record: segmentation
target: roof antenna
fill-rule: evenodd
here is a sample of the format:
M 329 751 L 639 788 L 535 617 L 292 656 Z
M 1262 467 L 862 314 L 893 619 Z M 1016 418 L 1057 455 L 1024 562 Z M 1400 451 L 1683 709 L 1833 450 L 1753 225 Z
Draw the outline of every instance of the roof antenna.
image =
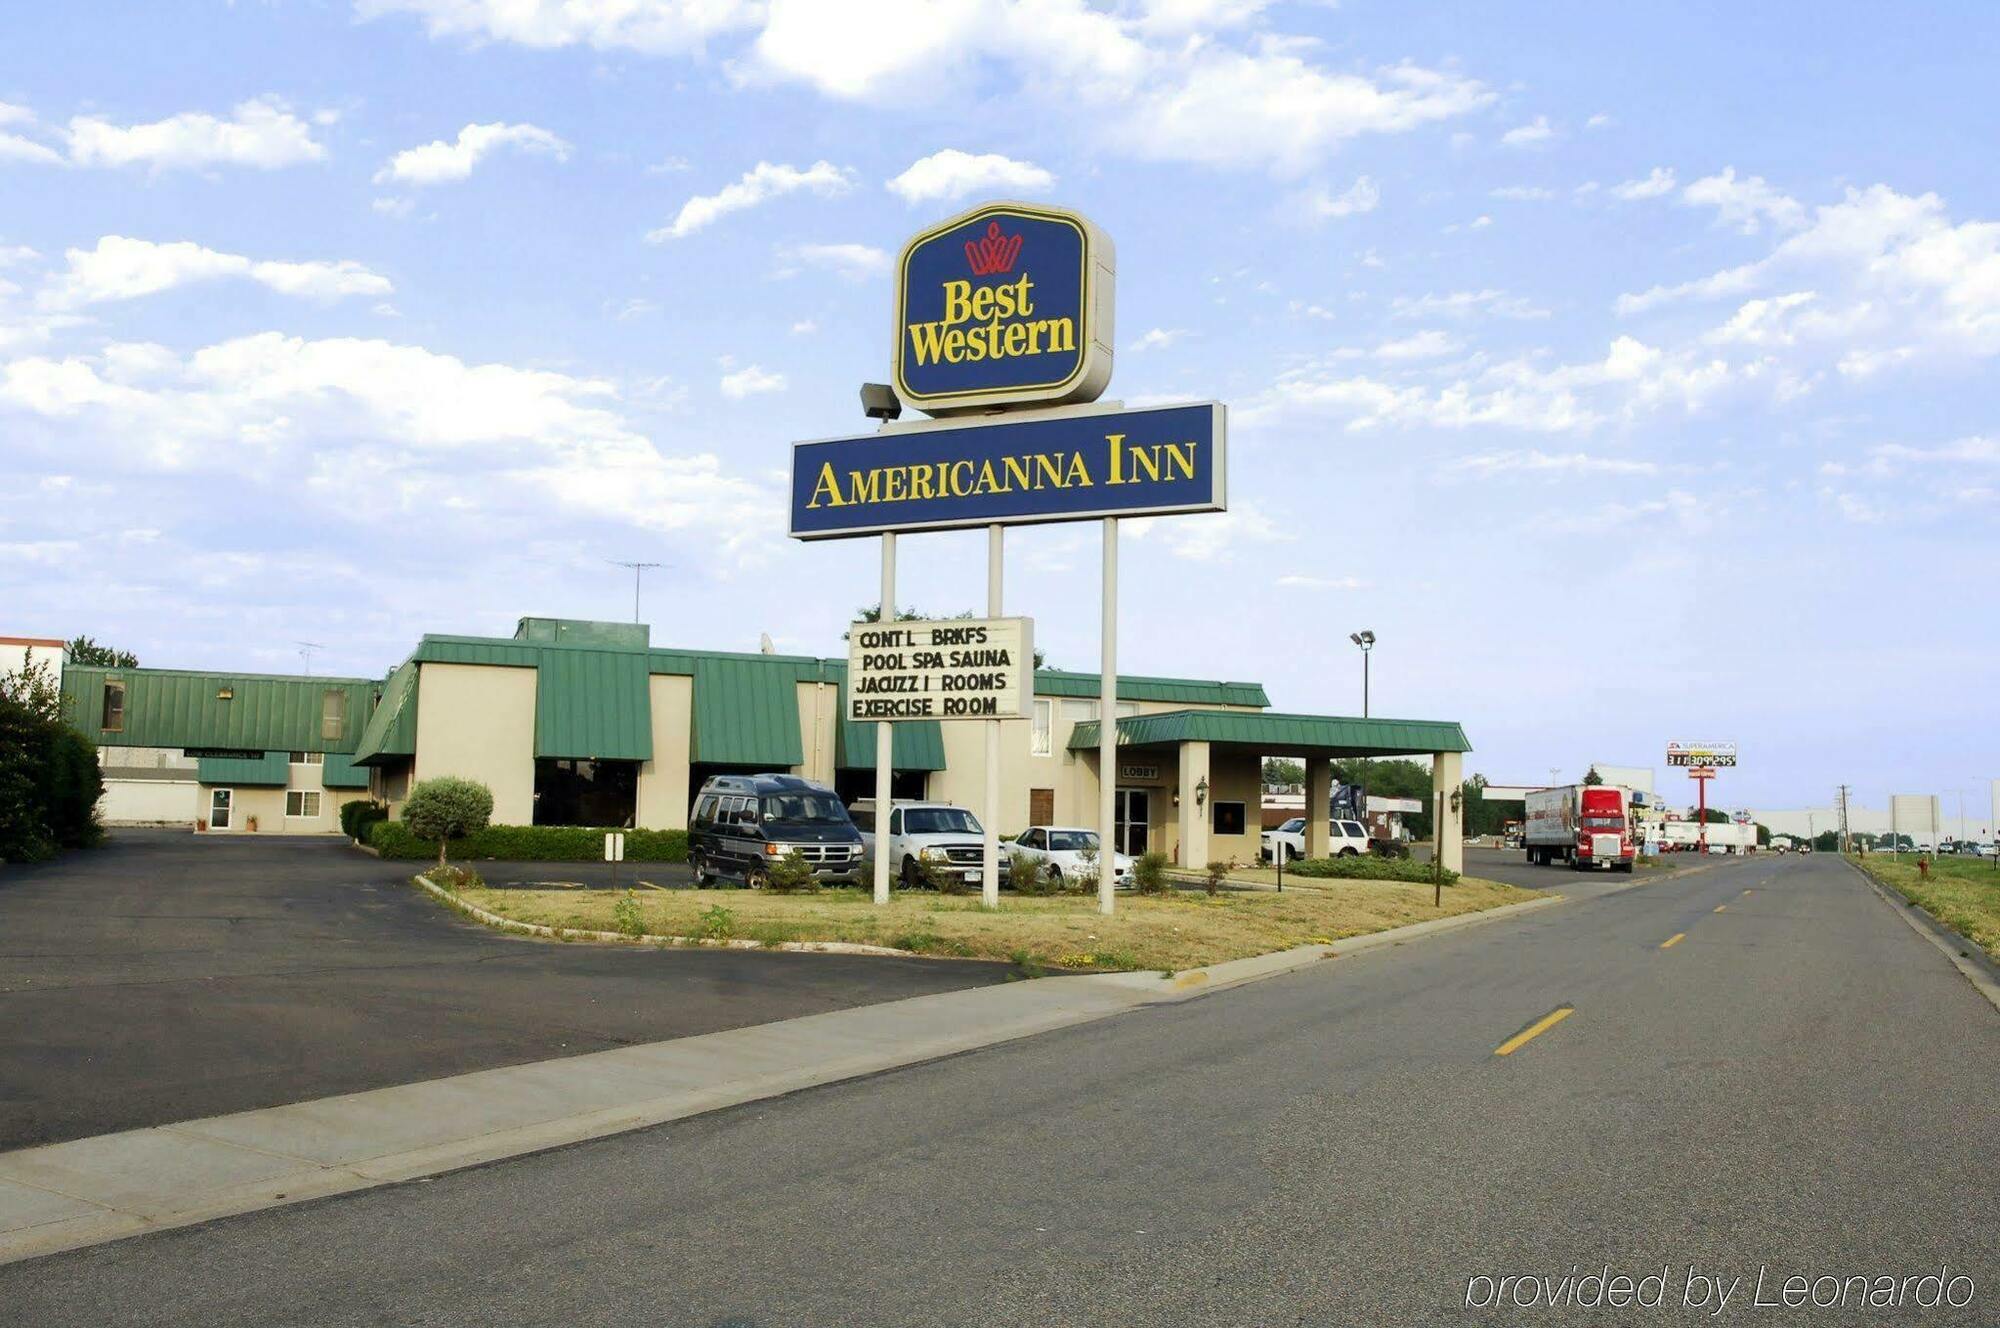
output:
M 653 562 L 605 560 L 613 565 L 632 569 L 634 576 L 634 609 L 633 620 L 635 624 L 640 622 L 640 587 L 643 570 L 665 567 L 663 563 Z
M 299 647 L 298 651 L 304 663 L 304 672 L 305 676 L 311 676 L 312 652 L 326 648 L 322 644 L 305 641 L 296 641 L 295 645 Z

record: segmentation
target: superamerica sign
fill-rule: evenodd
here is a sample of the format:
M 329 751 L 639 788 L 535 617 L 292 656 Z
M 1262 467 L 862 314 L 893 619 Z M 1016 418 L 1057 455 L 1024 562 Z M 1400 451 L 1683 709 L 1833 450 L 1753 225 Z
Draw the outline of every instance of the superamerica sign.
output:
M 994 203 L 966 212 L 914 237 L 903 250 L 897 271 L 895 389 L 900 399 L 933 415 L 1011 404 L 1052 404 L 1094 400 L 1111 376 L 1114 265 L 1110 240 L 1083 216 L 1066 210 L 1013 203 Z

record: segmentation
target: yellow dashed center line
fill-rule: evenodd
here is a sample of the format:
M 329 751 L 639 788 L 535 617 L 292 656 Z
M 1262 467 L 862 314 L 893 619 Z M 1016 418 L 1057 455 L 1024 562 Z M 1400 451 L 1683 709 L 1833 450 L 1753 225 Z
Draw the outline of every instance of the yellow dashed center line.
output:
M 1676 933 L 1661 944 L 1659 948 L 1663 949 L 1670 948 L 1677 944 L 1685 938 L 1685 933 Z
M 1507 1056 L 1575 1012 L 1573 1007 L 1565 1005 L 1552 1011 L 1497 1047 L 1494 1054 L 1498 1056 Z

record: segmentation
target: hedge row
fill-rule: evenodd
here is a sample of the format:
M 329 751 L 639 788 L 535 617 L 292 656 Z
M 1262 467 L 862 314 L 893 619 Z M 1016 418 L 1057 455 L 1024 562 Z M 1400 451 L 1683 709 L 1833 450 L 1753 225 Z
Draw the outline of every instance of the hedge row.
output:
M 448 855 L 453 859 L 566 862 L 602 861 L 605 828 L 493 825 L 451 843 Z M 420 838 L 401 820 L 383 820 L 365 824 L 365 842 L 386 859 L 436 860 L 437 840 Z M 687 836 L 684 830 L 626 830 L 626 861 L 685 862 L 687 858 Z
M 103 838 L 97 807 L 103 788 L 95 747 L 84 735 L 63 723 L 52 671 L 36 662 L 15 673 L 0 674 L 0 861 L 40 861 L 63 849 L 93 845 Z
M 1408 860 L 1358 856 L 1294 860 L 1285 867 L 1285 874 L 1311 878 L 1386 880 L 1430 884 L 1435 879 L 1431 865 Z M 1459 873 L 1447 869 L 1443 874 L 1444 883 L 1453 884 L 1459 879 Z

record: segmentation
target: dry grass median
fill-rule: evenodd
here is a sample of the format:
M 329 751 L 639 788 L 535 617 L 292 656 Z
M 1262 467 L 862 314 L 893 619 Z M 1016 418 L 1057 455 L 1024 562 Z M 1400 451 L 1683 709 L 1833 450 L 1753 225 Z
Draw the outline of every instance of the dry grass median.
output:
M 1374 881 L 1321 881 L 1310 891 L 1276 893 L 1228 892 L 1214 898 L 1184 891 L 1156 897 L 1120 894 L 1117 915 L 1107 919 L 1096 912 L 1094 896 L 1005 897 L 999 910 L 985 911 L 977 898 L 900 893 L 884 908 L 875 908 L 867 893 L 849 888 L 792 896 L 745 890 L 640 890 L 631 896 L 646 935 L 759 941 L 838 941 L 887 946 L 923 954 L 1006 960 L 1029 966 L 1077 970 L 1159 970 L 1174 971 L 1525 901 L 1536 893 L 1495 882 L 1466 878 L 1444 890 L 1442 907 L 1432 906 L 1432 886 Z M 466 902 L 511 920 L 577 930 L 619 931 L 618 906 L 625 892 L 469 889 L 460 893 Z
M 1991 859 L 1955 859 L 1947 856 L 1931 863 L 1928 881 L 1920 874 L 1914 854 L 1895 857 L 1871 853 L 1865 858 L 1850 859 L 1878 881 L 1893 888 L 1948 927 L 1978 944 L 1990 957 L 2000 961 L 2000 874 Z

